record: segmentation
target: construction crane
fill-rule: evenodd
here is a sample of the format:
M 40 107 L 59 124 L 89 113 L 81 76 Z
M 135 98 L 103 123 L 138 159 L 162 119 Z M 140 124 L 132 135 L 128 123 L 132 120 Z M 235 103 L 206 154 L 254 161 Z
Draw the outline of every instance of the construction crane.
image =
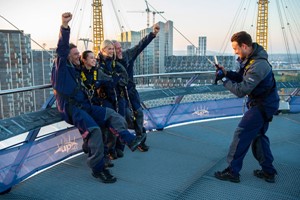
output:
M 147 27 L 151 26 L 150 25 L 150 13 L 152 13 L 153 17 L 153 26 L 155 23 L 155 15 L 157 14 L 161 14 L 165 12 L 163 11 L 151 11 L 149 8 L 149 6 L 147 0 L 145 0 L 146 6 L 146 10 L 145 10 L 147 13 Z
M 102 6 L 102 1 L 100 0 L 93 0 L 93 5 L 92 3 L 93 11 L 93 51 L 96 56 L 99 53 L 100 49 L 100 45 L 104 40 L 104 29 L 103 25 Z
M 256 37 L 256 42 L 262 46 L 263 46 L 266 51 L 267 51 L 268 37 L 268 5 L 269 1 L 267 0 L 259 0 L 258 3 L 258 13 L 257 18 Z
M 150 25 L 150 13 L 152 13 L 153 17 L 153 26 L 155 23 L 155 15 L 157 14 L 161 14 L 165 12 L 163 11 L 151 11 L 148 4 L 147 0 L 145 0 L 146 6 L 146 10 L 144 11 L 129 11 L 127 12 L 138 13 L 145 13 L 146 11 L 147 15 L 147 26 L 149 29 Z

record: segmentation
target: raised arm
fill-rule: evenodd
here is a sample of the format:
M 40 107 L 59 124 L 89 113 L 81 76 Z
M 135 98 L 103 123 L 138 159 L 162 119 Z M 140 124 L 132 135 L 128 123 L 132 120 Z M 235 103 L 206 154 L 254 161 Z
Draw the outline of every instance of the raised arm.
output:
M 60 30 L 59 38 L 57 46 L 57 53 L 58 57 L 63 58 L 67 58 L 69 53 L 69 45 L 70 33 L 70 29 L 69 25 L 68 25 L 72 18 L 72 14 L 68 12 L 62 14 L 62 24 Z
M 123 56 L 127 61 L 128 62 L 135 60 L 140 53 L 146 48 L 157 35 L 159 32 L 160 28 L 158 24 L 155 24 L 153 27 L 153 31 L 151 32 L 140 41 L 137 45 L 132 48 L 125 51 L 124 50 Z
M 69 22 L 72 18 L 72 14 L 67 12 L 62 14 L 62 24 L 60 28 L 59 38 L 56 51 L 57 53 L 57 57 L 54 62 L 53 65 L 51 77 L 52 88 L 57 90 L 62 91 L 65 83 L 66 77 L 66 67 L 68 58 L 69 50 L 70 52 L 69 47 L 70 29 L 68 25 Z

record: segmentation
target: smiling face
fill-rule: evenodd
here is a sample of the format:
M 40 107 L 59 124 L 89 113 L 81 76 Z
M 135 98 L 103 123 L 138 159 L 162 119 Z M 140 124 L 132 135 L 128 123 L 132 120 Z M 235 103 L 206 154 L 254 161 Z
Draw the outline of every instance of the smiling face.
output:
M 101 43 L 100 48 L 100 52 L 105 59 L 105 57 L 107 58 L 111 58 L 115 59 L 115 49 L 112 41 L 108 40 L 105 40 Z
M 248 57 L 252 52 L 252 39 L 250 35 L 246 32 L 245 31 L 241 31 L 236 33 L 231 37 L 232 47 L 235 54 L 239 56 L 239 58 L 243 60 L 244 59 Z
M 114 46 L 111 44 L 109 44 L 102 49 L 101 50 L 102 55 L 106 57 L 113 58 L 114 54 Z
M 245 52 L 245 44 L 242 44 L 241 46 L 237 43 L 239 42 L 234 41 L 233 43 L 232 41 L 232 46 L 234 53 L 240 57 L 242 59 L 244 59 L 246 57 Z
M 70 49 L 69 55 L 68 57 L 70 62 L 77 66 L 81 65 L 80 64 L 80 54 L 77 48 L 78 47 L 73 47 L 75 48 Z
M 116 55 L 118 59 L 122 59 L 122 47 L 120 43 L 119 42 L 115 42 L 114 45 L 116 53 Z
M 94 53 L 89 51 L 90 52 L 85 53 L 85 52 L 83 53 L 82 62 L 83 62 L 85 67 L 88 69 L 92 68 L 92 67 L 96 66 L 96 59 L 94 55 Z

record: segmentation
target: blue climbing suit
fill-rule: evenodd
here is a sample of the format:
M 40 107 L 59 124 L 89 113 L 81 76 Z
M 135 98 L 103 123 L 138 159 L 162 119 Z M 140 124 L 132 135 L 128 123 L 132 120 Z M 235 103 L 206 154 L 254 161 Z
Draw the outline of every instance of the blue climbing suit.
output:
M 131 102 L 129 102 L 135 114 L 135 119 L 134 126 L 136 134 L 138 135 L 142 134 L 143 130 L 143 113 L 140 100 L 140 97 L 137 90 L 136 89 L 136 85 L 134 81 L 134 63 L 138 55 L 150 44 L 152 40 L 156 37 L 154 33 L 151 32 L 141 40 L 137 45 L 132 48 L 126 50 L 122 52 L 123 58 L 120 60 L 116 60 L 119 62 L 124 66 L 127 72 L 129 78 L 127 88 L 130 101 Z
M 231 91 L 234 94 L 239 97 L 248 96 L 247 105 L 248 110 L 244 114 L 235 131 L 232 143 L 231 144 L 227 158 L 228 163 L 231 170 L 234 175 L 238 175 L 242 167 L 243 160 L 251 144 L 254 157 L 259 161 L 263 171 L 273 175 L 276 171 L 272 163 L 274 159 L 270 149 L 269 138 L 265 135 L 268 129 L 269 123 L 272 119 L 273 115 L 277 112 L 279 105 L 279 98 L 274 77 L 271 66 L 268 61 L 268 56 L 266 51 L 261 46 L 256 43 L 253 43 L 253 50 L 252 54 L 242 61 L 239 57 L 238 60 L 240 67 L 236 72 L 232 71 L 228 71 L 226 75 L 227 80 L 223 82 L 224 87 Z
M 61 27 L 57 49 L 57 57 L 52 70 L 51 81 L 56 101 L 58 111 L 62 114 L 62 118 L 67 122 L 77 127 L 82 135 L 83 139 L 88 139 L 88 144 L 89 150 L 87 163 L 91 169 L 95 172 L 103 170 L 104 164 L 104 157 L 103 153 L 104 149 L 102 135 L 99 126 L 107 126 L 115 130 L 115 132 L 123 136 L 123 139 L 128 143 L 134 140 L 135 136 L 131 134 L 127 131 L 127 125 L 124 119 L 116 123 L 113 119 L 117 119 L 116 114 L 113 110 L 91 105 L 87 92 L 81 81 L 80 74 L 81 70 L 80 67 L 76 67 L 67 59 L 70 51 L 69 48 L 70 28 L 65 28 Z M 122 127 L 120 128 L 114 128 L 116 127 Z

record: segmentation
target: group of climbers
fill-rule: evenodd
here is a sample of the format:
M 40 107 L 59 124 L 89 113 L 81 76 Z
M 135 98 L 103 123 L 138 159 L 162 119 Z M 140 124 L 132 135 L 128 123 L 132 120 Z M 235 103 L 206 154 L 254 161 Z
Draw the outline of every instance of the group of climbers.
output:
M 115 165 L 110 161 L 119 157 L 123 157 L 125 144 L 134 152 L 137 148 L 143 152 L 148 151 L 149 147 L 145 144 L 146 134 L 143 124 L 143 114 L 138 94 L 135 88 L 133 77 L 133 68 L 134 62 L 137 57 L 142 51 L 156 36 L 159 31 L 159 26 L 155 25 L 153 30 L 150 34 L 140 41 L 138 45 L 124 52 L 122 58 L 122 49 L 118 46 L 119 42 L 107 40 L 102 42 L 97 59 L 93 52 L 88 50 L 80 54 L 76 46 L 69 43 L 70 35 L 70 30 L 69 23 L 72 18 L 72 13 L 62 13 L 62 24 L 57 49 L 57 57 L 53 65 L 51 80 L 57 103 L 58 110 L 62 115 L 65 121 L 77 127 L 83 139 L 82 149 L 88 156 L 87 162 L 92 171 L 92 175 L 105 183 L 111 183 L 116 182 L 116 178 L 110 172 L 107 168 Z M 128 128 L 135 130 L 135 134 L 129 131 Z

